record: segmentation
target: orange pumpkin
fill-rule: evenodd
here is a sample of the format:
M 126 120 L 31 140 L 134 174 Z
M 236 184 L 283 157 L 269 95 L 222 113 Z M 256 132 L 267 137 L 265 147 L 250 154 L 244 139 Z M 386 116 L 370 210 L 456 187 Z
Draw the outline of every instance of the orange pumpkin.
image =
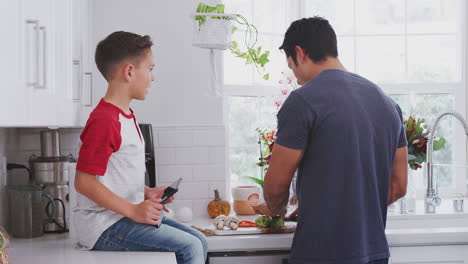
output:
M 219 192 L 216 188 L 214 191 L 215 195 L 215 199 L 208 204 L 207 211 L 209 216 L 213 218 L 214 218 L 220 215 L 229 215 L 231 208 L 229 201 L 221 200 L 219 193 Z

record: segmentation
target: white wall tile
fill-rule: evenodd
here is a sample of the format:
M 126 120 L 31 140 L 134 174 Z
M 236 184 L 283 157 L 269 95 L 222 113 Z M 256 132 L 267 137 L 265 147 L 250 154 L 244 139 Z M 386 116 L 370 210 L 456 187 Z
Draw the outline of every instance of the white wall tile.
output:
M 176 198 L 185 200 L 186 199 L 208 199 L 209 197 L 209 184 L 207 183 L 183 182 L 183 180 L 176 195 Z M 165 183 L 168 185 L 171 183 Z
M 159 165 L 167 165 L 174 164 L 175 162 L 175 149 L 173 148 L 159 148 L 155 149 L 155 156 L 156 164 Z
M 182 207 L 187 207 L 193 210 L 193 201 L 191 200 L 187 200 L 179 199 L 177 195 L 174 201 L 167 205 L 167 207 L 176 212 L 177 210 L 178 209 Z
M 221 199 L 226 200 L 228 200 L 226 193 L 226 182 L 224 181 L 222 182 L 211 182 L 209 183 L 210 189 L 209 187 L 210 198 L 214 199 L 215 197 L 214 191 L 216 188 L 219 192 Z
M 19 134 L 19 150 L 22 151 L 40 151 L 40 138 L 39 134 L 24 133 L 20 133 L 22 134 Z
M 160 147 L 189 147 L 193 146 L 193 132 L 190 130 L 184 130 L 180 131 L 174 130 L 161 130 L 159 131 L 158 132 L 158 142 Z
M 177 148 L 176 151 L 176 163 L 179 164 L 206 164 L 210 163 L 210 149 L 208 148 Z
M 226 177 L 225 166 L 220 164 L 218 165 L 197 165 L 193 166 L 193 181 L 205 181 L 209 182 L 214 181 L 225 181 Z
M 185 182 L 191 182 L 192 180 L 192 167 L 190 166 L 159 166 L 157 167 L 158 173 L 158 180 L 162 182 L 173 182 L 179 178 L 180 177 L 182 177 L 184 183 Z
M 69 132 L 62 132 L 61 130 L 60 139 L 60 147 L 62 152 L 64 152 L 64 150 L 77 149 L 79 149 L 80 140 L 79 135 L 80 137 L 80 132 L 71 131 Z M 62 153 L 62 155 L 65 155 L 67 153 Z
M 225 147 L 212 147 L 214 148 L 210 148 L 209 155 L 209 159 L 210 163 L 223 164 L 226 162 L 226 155 L 225 151 L 226 151 Z
M 193 200 L 193 214 L 195 217 L 204 216 L 208 216 L 207 209 L 208 204 L 213 200 L 211 199 L 196 199 L 198 200 Z
M 225 135 L 224 130 L 197 130 L 195 131 L 194 132 L 194 145 L 197 146 L 225 146 Z

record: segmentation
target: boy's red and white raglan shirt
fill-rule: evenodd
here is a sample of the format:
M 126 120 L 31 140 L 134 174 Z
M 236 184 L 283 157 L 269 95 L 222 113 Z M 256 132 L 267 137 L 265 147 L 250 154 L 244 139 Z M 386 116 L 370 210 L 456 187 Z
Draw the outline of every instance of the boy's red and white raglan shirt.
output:
M 81 144 L 77 166 L 77 170 L 96 175 L 97 179 L 114 193 L 132 203 L 137 204 L 144 200 L 145 170 L 144 140 L 133 112 L 130 116 L 116 106 L 101 99 L 99 103 L 90 116 L 80 136 Z M 73 222 L 79 245 L 86 249 L 92 249 L 102 233 L 124 216 L 102 207 L 82 194 L 77 193 L 73 217 Z

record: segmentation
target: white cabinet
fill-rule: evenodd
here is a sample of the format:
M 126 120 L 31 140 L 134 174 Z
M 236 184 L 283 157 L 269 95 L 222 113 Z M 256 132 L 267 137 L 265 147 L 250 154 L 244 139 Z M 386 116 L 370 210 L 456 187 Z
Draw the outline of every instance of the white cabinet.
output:
M 92 77 L 93 79 L 92 67 L 94 62 L 92 53 L 94 50 L 91 46 L 91 4 L 89 0 L 73 0 L 73 50 L 72 54 L 73 58 L 73 99 L 74 113 L 73 117 L 75 125 L 84 126 L 88 118 L 90 112 L 94 109 L 95 105 L 93 103 L 93 86 Z
M 390 247 L 391 254 L 390 264 L 468 264 L 468 245 L 441 245 L 439 246 L 419 246 L 397 247 Z
M 29 97 L 27 97 L 27 81 L 23 78 L 24 72 L 24 35 L 24 28 L 28 25 L 22 18 L 21 10 L 22 2 L 13 0 L 9 1 L 2 0 L 0 3 L 0 33 L 2 37 L 0 43 L 0 53 L 2 60 L 0 64 L 0 77 L 2 84 L 0 87 L 0 126 L 15 126 L 27 123 L 27 115 L 29 107 Z
M 0 4 L 0 31 L 3 37 L 0 46 L 0 54 L 4 62 L 0 69 L 0 76 L 2 80 L 2 86 L 0 90 L 0 110 L 4 113 L 0 121 L 0 126 L 71 126 L 77 123 L 72 119 L 74 111 L 73 104 L 72 69 L 72 0 L 2 0 Z

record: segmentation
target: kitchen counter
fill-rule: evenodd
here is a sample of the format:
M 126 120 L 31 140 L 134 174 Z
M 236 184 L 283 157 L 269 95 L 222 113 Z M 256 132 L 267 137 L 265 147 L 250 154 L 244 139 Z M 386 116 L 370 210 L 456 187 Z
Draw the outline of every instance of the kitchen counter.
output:
M 107 263 L 120 264 L 147 264 L 161 263 L 168 264 L 177 264 L 174 252 L 110 252 L 86 251 L 75 249 L 74 244 L 68 233 L 63 234 L 46 234 L 40 237 L 31 239 L 12 239 L 9 254 L 9 262 L 15 264 L 27 264 L 31 263 L 38 264 L 80 264 L 84 263 L 91 264 L 103 264 Z
M 75 249 L 69 234 L 47 234 L 41 237 L 32 239 L 13 239 L 10 251 L 10 257 L 11 263 L 19 264 L 26 263 L 48 264 L 61 263 L 100 263 L 125 263 L 144 264 L 163 263 L 168 264 L 177 262 L 174 253 L 148 252 L 108 252 L 84 251 Z M 468 245 L 468 225 L 463 227 L 451 227 L 437 228 L 433 227 L 421 228 L 401 228 L 387 229 L 386 232 L 390 247 L 424 246 L 433 245 Z M 269 234 L 247 235 L 213 236 L 207 238 L 209 252 L 259 251 L 266 251 L 289 250 L 292 244 L 293 234 Z M 205 228 L 209 227 L 211 220 L 207 218 L 199 218 L 187 224 Z M 253 219 L 257 216 L 243 217 L 241 219 Z

